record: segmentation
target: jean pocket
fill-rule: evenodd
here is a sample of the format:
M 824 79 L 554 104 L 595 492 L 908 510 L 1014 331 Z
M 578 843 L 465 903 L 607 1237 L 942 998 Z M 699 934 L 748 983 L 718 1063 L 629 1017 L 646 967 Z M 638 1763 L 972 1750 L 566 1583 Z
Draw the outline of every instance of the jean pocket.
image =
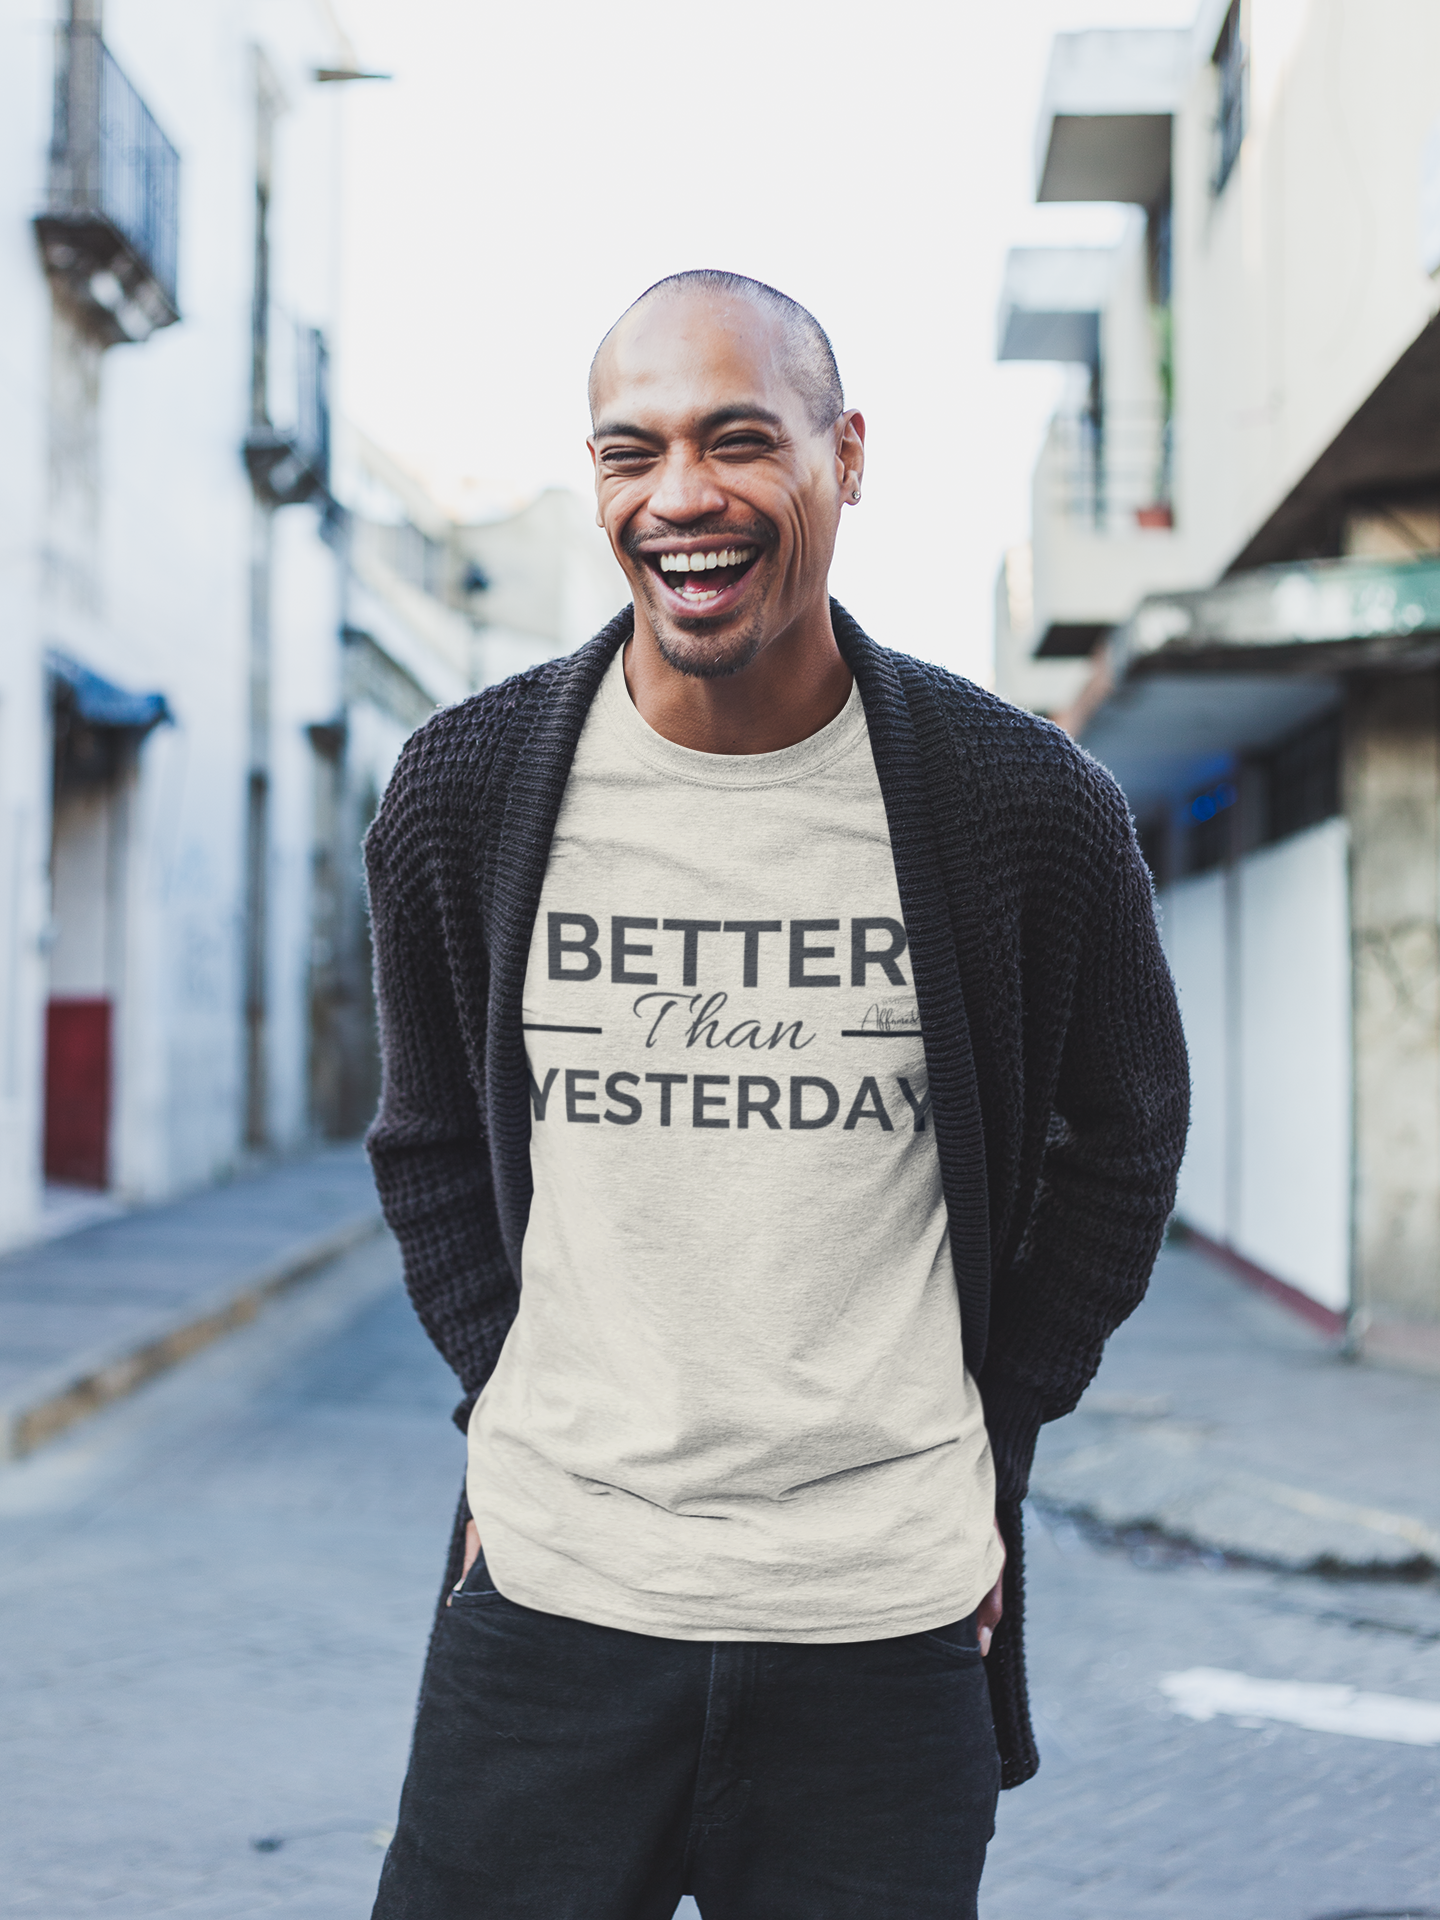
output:
M 947 1625 L 925 1632 L 919 1637 L 931 1645 L 941 1648 L 948 1654 L 960 1660 L 981 1659 L 981 1651 L 978 1641 L 977 1614 L 973 1613 Z
M 447 1607 L 475 1604 L 498 1600 L 500 1596 L 489 1574 L 483 1550 L 476 1558 L 462 1582 L 451 1590 L 446 1600 Z

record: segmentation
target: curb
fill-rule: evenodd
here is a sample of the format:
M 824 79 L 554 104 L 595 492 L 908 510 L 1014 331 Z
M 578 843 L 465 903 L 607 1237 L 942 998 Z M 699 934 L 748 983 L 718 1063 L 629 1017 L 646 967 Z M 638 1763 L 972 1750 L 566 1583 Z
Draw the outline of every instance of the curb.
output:
M 310 1239 L 299 1243 L 268 1264 L 166 1318 L 157 1318 L 140 1334 L 84 1354 L 46 1373 L 0 1405 L 0 1463 L 21 1459 L 63 1431 L 254 1319 L 266 1303 L 381 1231 L 384 1219 L 376 1207 Z
M 1112 1519 L 1098 1514 L 1092 1505 L 1058 1499 L 1043 1491 L 1032 1489 L 1025 1501 L 1047 1526 L 1062 1521 L 1101 1546 L 1144 1554 L 1143 1564 L 1162 1564 L 1195 1560 L 1292 1576 L 1411 1586 L 1440 1578 L 1440 1559 L 1420 1546 L 1409 1557 L 1385 1561 L 1348 1557 L 1321 1550 L 1307 1557 L 1284 1556 L 1219 1539 L 1212 1539 L 1157 1518 Z
M 1228 1561 L 1292 1573 L 1368 1579 L 1428 1580 L 1440 1575 L 1440 1530 L 1415 1516 L 1340 1499 L 1258 1475 L 1221 1458 L 1169 1476 L 1138 1472 L 1122 1447 L 1100 1443 L 1056 1460 L 1036 1462 L 1029 1493 L 1037 1506 L 1100 1534 L 1122 1540 L 1131 1533 L 1167 1550 L 1219 1555 Z

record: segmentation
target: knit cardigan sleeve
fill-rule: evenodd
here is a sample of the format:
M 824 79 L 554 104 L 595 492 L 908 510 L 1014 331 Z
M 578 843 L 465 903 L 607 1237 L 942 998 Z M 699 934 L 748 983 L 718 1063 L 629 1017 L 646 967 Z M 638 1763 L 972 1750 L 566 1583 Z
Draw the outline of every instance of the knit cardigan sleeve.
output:
M 488 959 L 472 928 L 456 925 L 455 901 L 475 892 L 455 885 L 457 850 L 469 840 L 461 821 L 449 819 L 442 801 L 453 780 L 436 777 L 434 741 L 428 729 L 411 739 L 365 843 L 383 1071 L 380 1105 L 366 1140 L 385 1217 L 401 1248 L 407 1290 L 427 1332 L 462 1384 L 466 1397 L 456 1416 L 459 1425 L 492 1370 L 518 1305 L 518 1288 L 502 1242 L 481 1096 L 471 1076 L 477 1059 L 483 1068 Z M 457 977 L 467 984 L 467 1006 L 457 1001 Z M 463 948 L 464 968 L 455 966 L 456 948 Z
M 1159 936 L 1152 885 L 1122 796 L 1103 770 L 1078 753 L 1067 813 L 1083 815 L 1089 901 L 1066 950 L 1042 956 L 1052 991 L 1065 984 L 1069 1001 L 1038 1182 L 1014 1258 L 995 1276 L 989 1350 L 985 1371 L 986 1402 L 1026 1477 L 1037 1426 L 1072 1411 L 1099 1366 L 1105 1341 L 1142 1300 L 1172 1207 L 1188 1122 L 1188 1062 L 1175 994 Z

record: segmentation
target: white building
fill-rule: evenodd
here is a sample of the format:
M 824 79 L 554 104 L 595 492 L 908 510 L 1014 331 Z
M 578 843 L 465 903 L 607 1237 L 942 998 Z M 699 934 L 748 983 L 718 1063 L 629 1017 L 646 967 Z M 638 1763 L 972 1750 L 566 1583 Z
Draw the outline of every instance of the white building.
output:
M 1207 0 L 1189 32 L 1090 32 L 1057 38 L 1036 144 L 1039 198 L 1129 202 L 1126 235 L 1113 251 L 1013 259 L 1002 320 L 1002 355 L 1065 360 L 1069 391 L 1036 470 L 1029 594 L 1002 588 L 1000 690 L 1056 717 L 1122 779 L 1155 873 L 1193 1059 L 1194 1118 L 1178 1206 L 1182 1219 L 1257 1278 L 1373 1349 L 1416 1364 L 1440 1364 L 1440 380 L 1440 93 L 1440 11 L 1420 0 L 1370 10 L 1334 0 Z
M 373 1104 L 375 1061 L 358 842 L 404 736 L 438 704 L 575 641 L 624 601 L 614 565 L 576 534 L 578 503 L 547 497 L 508 524 L 461 534 L 411 485 L 386 485 L 379 453 L 330 448 L 329 346 L 336 329 L 343 95 L 358 63 L 327 0 L 106 0 L 17 0 L 0 11 L 0 406 L 7 432 L 0 495 L 0 1247 L 38 1230 L 48 1178 L 153 1200 L 223 1175 L 246 1155 L 362 1127 Z
M 333 1137 L 353 1136 L 369 1121 L 379 1091 L 368 928 L 358 850 L 404 739 L 436 706 L 574 648 L 592 636 L 628 599 L 628 586 L 594 518 L 593 504 L 565 490 L 549 489 L 514 513 L 475 525 L 452 517 L 405 466 L 354 429 L 341 426 L 335 486 L 347 505 L 340 516 L 344 570 L 335 714 L 308 728 L 318 763 L 310 997 L 311 1114 L 316 1128 Z
M 292 1143 L 307 1130 L 304 949 L 312 767 L 299 719 L 324 700 L 336 621 L 337 563 L 322 539 L 326 479 L 324 331 L 333 321 L 337 93 L 313 77 L 348 61 L 326 9 L 274 0 L 112 0 L 76 0 L 59 15 L 37 0 L 0 15 L 0 293 L 8 456 L 0 472 L 5 643 L 0 685 L 0 1242 L 34 1229 L 42 1172 L 143 1199 L 213 1178 L 249 1146 Z

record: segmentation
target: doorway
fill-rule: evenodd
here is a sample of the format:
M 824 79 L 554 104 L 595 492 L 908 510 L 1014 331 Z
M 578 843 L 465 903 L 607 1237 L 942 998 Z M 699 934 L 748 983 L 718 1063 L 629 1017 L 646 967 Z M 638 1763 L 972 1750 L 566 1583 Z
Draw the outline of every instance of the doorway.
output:
M 154 725 L 169 717 L 163 696 L 128 694 L 59 655 L 51 655 L 53 738 L 50 941 L 45 1064 L 44 1171 L 47 1182 L 92 1189 L 107 1189 L 112 1179 L 111 1131 L 116 1065 L 117 1013 L 124 996 L 126 902 L 133 794 L 140 744 Z

